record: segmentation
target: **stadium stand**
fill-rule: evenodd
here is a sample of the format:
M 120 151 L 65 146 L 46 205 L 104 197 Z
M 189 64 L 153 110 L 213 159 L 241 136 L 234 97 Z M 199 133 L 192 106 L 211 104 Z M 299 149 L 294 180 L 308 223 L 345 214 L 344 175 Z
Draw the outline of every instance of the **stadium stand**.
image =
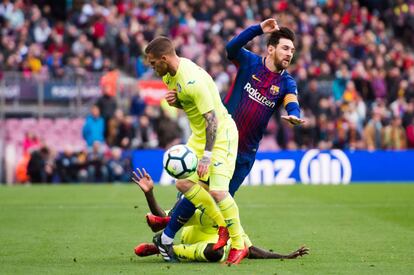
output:
M 289 71 L 297 78 L 301 106 L 308 123 L 301 128 L 292 128 L 282 123 L 276 113 L 263 144 L 262 149 L 329 148 L 354 149 L 399 149 L 414 148 L 413 134 L 414 122 L 414 54 L 412 48 L 414 44 L 414 1 L 357 1 L 353 0 L 277 1 L 230 0 L 226 1 L 159 1 L 109 0 L 73 1 L 73 5 L 67 8 L 65 21 L 44 1 L 37 1 L 15 0 L 2 0 L 0 4 L 0 21 L 1 25 L 0 56 L 1 93 L 0 100 L 4 148 L 5 155 L 13 147 L 18 162 L 24 151 L 24 139 L 27 132 L 37 136 L 40 142 L 59 153 L 69 146 L 80 152 L 87 148 L 81 134 L 86 112 L 101 94 L 98 78 L 110 72 L 120 72 L 123 78 L 154 79 L 152 72 L 145 64 L 142 52 L 146 44 L 157 35 L 164 34 L 173 38 L 180 54 L 194 60 L 212 74 L 223 96 L 230 87 L 236 69 L 227 62 L 224 49 L 226 41 L 245 27 L 269 17 L 275 17 L 279 23 L 294 30 L 298 37 L 296 58 Z M 182 118 L 160 108 L 160 106 L 137 105 L 127 123 L 113 118 L 111 126 L 117 131 L 122 127 L 131 140 L 127 142 L 111 141 L 110 146 L 116 145 L 125 149 L 155 147 L 177 141 L 186 129 L 165 140 L 160 126 L 165 119 L 182 126 Z M 81 87 L 92 97 L 74 98 L 68 102 L 48 101 L 47 86 L 58 82 L 91 85 Z M 110 93 L 128 116 L 129 104 L 135 92 L 124 92 L 122 84 L 111 81 Z M 265 42 L 262 37 L 247 46 L 257 52 L 264 49 Z M 15 93 L 12 83 L 26 83 L 28 93 Z M 12 77 L 10 72 L 17 73 L 18 78 Z M 70 111 L 62 112 L 64 105 Z

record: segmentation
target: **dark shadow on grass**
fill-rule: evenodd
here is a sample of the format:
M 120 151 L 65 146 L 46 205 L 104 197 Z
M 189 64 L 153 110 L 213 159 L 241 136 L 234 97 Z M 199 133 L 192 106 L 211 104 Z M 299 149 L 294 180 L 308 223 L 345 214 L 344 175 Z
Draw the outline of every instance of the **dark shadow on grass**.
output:
M 108 266 L 121 265 L 133 265 L 146 264 L 150 265 L 154 264 L 164 266 L 181 266 L 190 264 L 193 265 L 209 265 L 213 264 L 215 265 L 223 263 L 201 262 L 188 261 L 184 260 L 178 263 L 173 263 L 165 262 L 160 256 L 138 257 L 134 255 L 130 256 L 115 257 L 96 259 L 77 259 L 78 262 L 82 264 L 96 264 Z

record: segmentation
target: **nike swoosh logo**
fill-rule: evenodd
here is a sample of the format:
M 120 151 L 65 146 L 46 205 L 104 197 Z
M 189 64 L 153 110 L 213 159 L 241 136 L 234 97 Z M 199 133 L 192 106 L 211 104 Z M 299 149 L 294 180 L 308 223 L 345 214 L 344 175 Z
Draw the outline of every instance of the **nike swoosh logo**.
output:
M 255 76 L 257 75 L 252 75 L 252 78 L 257 81 L 260 82 L 262 81 L 260 79 Z
M 193 81 L 190 81 L 187 83 L 188 85 L 196 83 L 195 82 L 195 80 L 191 80 Z
M 222 164 L 221 162 L 217 162 L 217 163 L 212 164 L 216 167 Z

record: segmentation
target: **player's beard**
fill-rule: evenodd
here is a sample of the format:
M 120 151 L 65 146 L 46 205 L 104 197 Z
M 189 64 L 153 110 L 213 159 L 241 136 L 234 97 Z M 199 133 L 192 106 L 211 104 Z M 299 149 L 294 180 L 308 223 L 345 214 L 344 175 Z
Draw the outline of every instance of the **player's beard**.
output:
M 168 65 L 164 64 L 161 65 L 160 64 L 156 70 L 155 70 L 158 75 L 158 76 L 162 77 L 166 75 L 168 72 Z
M 274 64 L 277 70 L 277 71 L 281 71 L 287 69 L 290 64 L 290 61 L 284 60 L 280 60 L 280 61 L 277 59 Z
M 159 77 L 161 77 L 165 76 L 168 72 L 167 70 L 161 69 L 156 71 Z

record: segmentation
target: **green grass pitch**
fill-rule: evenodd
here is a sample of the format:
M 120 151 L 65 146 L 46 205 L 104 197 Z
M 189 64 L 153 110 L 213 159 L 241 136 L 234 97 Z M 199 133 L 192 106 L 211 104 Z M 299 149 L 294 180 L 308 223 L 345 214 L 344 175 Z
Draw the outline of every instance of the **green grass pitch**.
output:
M 276 186 L 242 187 L 236 197 L 240 210 L 243 224 L 255 245 L 283 253 L 293 250 L 305 243 L 311 250 L 310 255 L 296 260 L 244 260 L 241 265 L 229 267 L 221 264 L 203 263 L 184 263 L 174 264 L 164 263 L 160 257 L 139 258 L 134 255 L 133 249 L 138 243 L 151 241 L 153 233 L 146 226 L 144 215 L 148 210 L 142 192 L 134 185 L 76 185 L 0 187 L 0 274 L 221 274 L 226 273 L 249 274 L 414 274 L 414 184 L 372 184 L 341 186 Z M 169 207 L 175 201 L 175 187 L 157 187 L 155 193 L 163 207 Z

